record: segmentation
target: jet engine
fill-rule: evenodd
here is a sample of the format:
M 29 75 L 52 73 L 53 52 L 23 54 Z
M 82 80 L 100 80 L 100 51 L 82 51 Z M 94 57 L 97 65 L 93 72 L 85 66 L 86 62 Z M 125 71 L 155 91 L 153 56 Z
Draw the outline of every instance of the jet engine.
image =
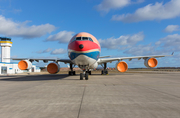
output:
M 146 58 L 148 59 L 144 60 L 144 65 L 149 68 L 153 68 L 157 66 L 158 62 L 155 58 Z
M 28 60 L 21 60 L 18 64 L 19 69 L 22 70 L 28 70 L 32 68 L 32 63 Z
M 94 69 L 98 67 L 98 63 L 97 62 L 93 64 L 88 68 L 93 69 Z
M 120 63 L 119 61 L 116 65 L 116 69 L 120 72 L 126 72 L 128 68 L 128 64 L 126 62 L 122 61 Z
M 47 70 L 50 74 L 54 74 L 59 72 L 60 68 L 60 65 L 57 63 L 54 62 L 49 64 L 48 63 Z

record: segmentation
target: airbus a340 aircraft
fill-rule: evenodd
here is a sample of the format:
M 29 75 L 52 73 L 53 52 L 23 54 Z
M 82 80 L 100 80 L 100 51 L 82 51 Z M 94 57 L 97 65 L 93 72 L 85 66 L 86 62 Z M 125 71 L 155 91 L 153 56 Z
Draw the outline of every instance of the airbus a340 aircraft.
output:
M 83 32 L 76 34 L 70 41 L 68 45 L 68 53 L 69 59 L 44 59 L 24 58 L 11 58 L 14 60 L 20 60 L 20 62 L 18 64 L 19 69 L 23 70 L 27 70 L 32 68 L 32 62 L 35 61 L 39 62 L 39 60 L 43 60 L 44 62 L 53 61 L 52 63 L 48 64 L 47 69 L 47 70 L 50 74 L 54 74 L 58 72 L 59 72 L 60 66 L 58 63 L 59 62 L 64 62 L 65 64 L 69 63 L 70 64 L 70 68 L 69 75 L 75 75 L 75 71 L 73 71 L 73 67 L 76 65 L 81 69 L 83 70 L 83 73 L 80 73 L 80 80 L 83 80 L 84 76 L 87 81 L 88 79 L 88 75 L 91 75 L 91 73 L 90 69 L 94 69 L 98 67 L 98 65 L 102 65 L 104 69 L 103 69 L 101 74 L 105 74 L 104 75 L 108 74 L 107 68 L 107 64 L 108 62 L 117 61 L 116 68 L 119 72 L 123 72 L 127 71 L 128 67 L 127 63 L 121 60 L 129 59 L 128 60 L 130 61 L 135 58 L 139 60 L 142 59 L 144 59 L 144 65 L 147 67 L 152 68 L 157 66 L 158 62 L 155 58 L 163 57 L 167 56 L 171 56 L 174 54 L 170 55 L 160 55 L 146 56 L 126 57 L 109 58 L 108 56 L 102 57 L 100 57 L 101 48 L 99 43 L 97 39 L 92 35 L 88 33 L 84 32 Z

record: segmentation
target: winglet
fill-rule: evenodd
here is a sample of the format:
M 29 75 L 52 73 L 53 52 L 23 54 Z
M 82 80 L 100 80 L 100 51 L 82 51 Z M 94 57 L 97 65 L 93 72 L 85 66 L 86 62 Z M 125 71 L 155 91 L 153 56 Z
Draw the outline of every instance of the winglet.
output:
M 174 53 L 173 51 L 171 55 L 174 55 Z

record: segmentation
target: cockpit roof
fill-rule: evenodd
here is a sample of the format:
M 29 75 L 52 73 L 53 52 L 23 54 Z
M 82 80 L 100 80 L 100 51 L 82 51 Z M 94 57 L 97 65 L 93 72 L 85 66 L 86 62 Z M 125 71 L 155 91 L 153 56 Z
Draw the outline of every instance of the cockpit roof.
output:
M 91 40 L 92 39 L 92 41 L 100 46 L 100 45 L 98 41 L 94 36 L 89 33 L 85 32 L 81 32 L 72 37 L 69 43 L 73 42 L 75 39 L 75 37 L 90 37 L 89 40 Z M 91 38 L 91 39 L 90 39 L 90 38 Z

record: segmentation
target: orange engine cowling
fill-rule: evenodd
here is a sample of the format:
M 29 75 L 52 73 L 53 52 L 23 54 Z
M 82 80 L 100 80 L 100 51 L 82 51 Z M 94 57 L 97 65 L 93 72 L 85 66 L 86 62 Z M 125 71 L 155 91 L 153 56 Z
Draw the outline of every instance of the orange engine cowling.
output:
M 119 61 L 116 65 L 116 69 L 120 72 L 126 72 L 128 69 L 128 64 L 126 62 L 122 61 L 120 63 Z
M 22 70 L 28 70 L 32 68 L 32 63 L 28 60 L 21 60 L 18 64 L 19 69 Z
M 149 68 L 153 68 L 157 66 L 158 62 L 155 58 L 148 58 L 144 61 L 144 65 Z
M 50 63 L 49 65 L 48 63 L 47 70 L 50 74 L 54 74 L 59 72 L 60 68 L 59 64 L 55 63 Z

